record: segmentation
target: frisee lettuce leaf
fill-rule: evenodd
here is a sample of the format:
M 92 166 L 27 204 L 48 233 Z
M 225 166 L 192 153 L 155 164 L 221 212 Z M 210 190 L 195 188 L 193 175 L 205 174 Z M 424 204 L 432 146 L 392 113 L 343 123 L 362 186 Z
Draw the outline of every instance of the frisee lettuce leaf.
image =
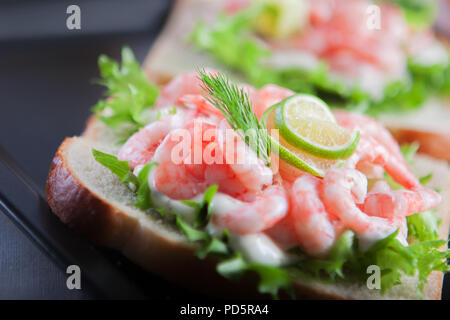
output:
M 419 143 L 415 142 L 414 143 L 408 144 L 402 144 L 400 147 L 400 149 L 402 153 L 404 158 L 408 165 L 412 165 L 414 162 L 414 158 L 420 146 Z
M 141 69 L 132 52 L 127 46 L 122 49 L 122 65 L 105 55 L 99 57 L 98 63 L 102 79 L 98 80 L 98 83 L 104 85 L 107 89 L 106 94 L 108 98 L 104 100 L 100 100 L 92 109 L 98 118 L 111 127 L 116 127 L 121 124 L 125 123 L 130 126 L 130 134 L 145 126 L 145 121 L 141 115 L 143 110 L 152 106 L 155 102 L 159 93 L 159 89 L 148 81 L 144 73 Z
M 432 94 L 446 95 L 450 95 L 450 63 L 446 63 L 430 65 L 422 65 L 418 63 L 411 57 L 408 61 L 408 68 L 414 80 L 414 81 L 418 81 L 423 83 L 427 90 L 431 91 Z
M 282 288 L 290 292 L 292 284 L 289 274 L 285 269 L 266 265 L 246 262 L 238 252 L 234 256 L 223 261 L 217 265 L 217 271 L 223 276 L 230 279 L 238 279 L 248 272 L 255 273 L 259 278 L 258 291 L 262 293 L 270 294 L 274 299 L 278 299 L 278 293 Z
M 138 208 L 145 210 L 152 208 L 151 197 L 151 191 L 148 184 L 148 176 L 150 172 L 158 163 L 153 162 L 147 163 L 141 170 L 137 177 L 132 171 L 127 161 L 120 161 L 113 155 L 102 152 L 92 148 L 92 153 L 95 160 L 108 169 L 114 174 L 119 177 L 120 181 L 130 187 L 130 183 L 133 187 L 130 189 L 135 192 L 137 196 L 137 199 L 134 205 Z
M 138 174 L 137 178 L 139 182 L 139 186 L 137 190 L 137 200 L 135 206 L 143 210 L 146 210 L 154 207 L 151 198 L 151 193 L 148 182 L 148 177 L 151 171 L 158 164 L 155 162 L 150 162 L 143 167 Z
M 122 161 L 118 160 L 115 156 L 99 151 L 95 149 L 92 149 L 92 153 L 95 160 L 107 168 L 114 174 L 119 177 L 120 181 L 123 183 L 129 183 L 133 184 L 136 189 L 139 185 L 139 181 L 136 177 L 131 170 L 127 161 Z
M 242 11 L 231 17 L 221 14 L 217 19 L 212 29 L 202 21 L 198 22 L 190 38 L 193 43 L 200 49 L 210 52 L 221 62 L 231 67 L 249 74 L 257 73 L 257 69 L 260 59 L 269 56 L 269 51 L 264 48 L 246 33 L 251 30 L 251 24 L 253 20 L 261 11 L 261 6 L 251 6 L 249 9 Z
M 196 228 L 191 225 L 185 221 L 179 214 L 176 218 L 176 223 L 179 228 L 186 236 L 190 242 L 194 243 L 197 247 L 197 255 L 200 259 L 204 259 L 208 255 L 213 255 L 222 257 L 230 254 L 230 249 L 227 244 L 228 237 L 226 232 L 222 234 L 222 237 L 212 236 L 206 231 L 202 229 Z
M 428 174 L 419 178 L 419 182 L 424 186 L 425 186 L 430 182 L 433 177 L 433 174 L 431 173 L 429 174 Z
M 441 219 L 435 215 L 434 210 L 430 210 L 424 212 L 411 215 L 407 217 L 408 229 L 408 236 L 420 241 L 438 240 L 438 227 L 440 224 Z
M 196 211 L 196 216 L 194 222 L 194 227 L 204 227 L 209 221 L 211 214 L 211 204 L 212 200 L 218 189 L 218 185 L 212 185 L 208 187 L 204 193 L 203 199 L 201 203 L 195 201 L 189 200 L 181 200 L 181 202 L 189 206 L 194 208 Z

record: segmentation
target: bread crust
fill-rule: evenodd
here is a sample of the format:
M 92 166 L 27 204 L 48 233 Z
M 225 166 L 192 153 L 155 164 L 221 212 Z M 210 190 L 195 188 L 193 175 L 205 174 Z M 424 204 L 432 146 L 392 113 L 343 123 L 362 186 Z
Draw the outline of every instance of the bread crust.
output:
M 115 217 L 118 213 L 117 209 L 109 203 L 105 202 L 93 193 L 73 174 L 66 161 L 66 149 L 74 139 L 66 138 L 62 143 L 52 161 L 47 181 L 46 190 L 47 200 L 53 212 L 59 217 L 61 221 L 99 244 L 107 244 L 114 240 L 113 233 L 116 221 Z M 123 225 L 126 225 L 125 220 Z
M 400 143 L 409 143 L 418 142 L 420 146 L 419 148 L 419 152 L 432 156 L 439 159 L 443 159 L 450 162 L 450 133 L 440 133 L 423 131 L 414 129 L 402 128 L 389 128 L 395 139 Z

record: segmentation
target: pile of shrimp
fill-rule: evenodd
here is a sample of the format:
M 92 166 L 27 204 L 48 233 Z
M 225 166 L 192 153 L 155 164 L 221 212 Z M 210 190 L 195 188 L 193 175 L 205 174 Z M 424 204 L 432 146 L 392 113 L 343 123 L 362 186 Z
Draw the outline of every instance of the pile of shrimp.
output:
M 369 20 L 370 7 L 374 3 L 366 0 L 348 0 L 344 1 L 322 0 L 310 1 L 310 23 L 308 28 L 299 35 L 290 40 L 289 46 L 313 53 L 320 58 L 326 60 L 332 69 L 351 76 L 361 76 L 361 72 L 388 74 L 394 77 L 401 77 L 407 68 L 407 58 L 405 53 L 404 46 L 407 42 L 409 29 L 400 9 L 387 3 L 377 4 L 380 9 L 380 25 L 369 27 Z
M 175 114 L 167 114 L 131 136 L 121 149 L 118 156 L 120 160 L 128 161 L 132 169 L 152 161 L 158 163 L 151 175 L 153 185 L 158 191 L 175 200 L 191 199 L 205 191 L 211 185 L 217 185 L 219 192 L 228 196 L 233 200 L 225 211 L 220 214 L 213 214 L 211 222 L 216 228 L 227 228 L 232 234 L 243 235 L 264 232 L 283 248 L 298 246 L 312 256 L 325 257 L 343 230 L 351 229 L 363 238 L 372 239 L 387 235 L 399 229 L 398 237 L 406 245 L 407 230 L 406 216 L 433 208 L 441 201 L 440 196 L 435 192 L 422 186 L 409 170 L 397 144 L 387 130 L 374 120 L 366 116 L 340 111 L 334 111 L 337 122 L 347 129 L 360 131 L 360 142 L 354 154 L 346 160 L 344 165 L 327 171 L 323 179 L 299 171 L 296 176 L 286 176 L 265 165 L 236 133 L 235 151 L 244 154 L 244 161 L 237 163 L 224 161 L 227 140 L 223 139 L 224 131 L 230 127 L 219 111 L 205 99 L 197 73 L 180 74 L 163 89 L 155 105 L 154 110 L 177 107 Z M 176 130 L 182 128 L 195 135 L 196 127 L 214 132 L 211 136 L 191 140 L 187 146 L 189 152 L 180 155 L 183 159 L 191 156 L 195 148 L 203 150 L 214 148 L 214 162 L 199 158 L 197 162 L 182 161 L 174 162 L 172 157 L 174 149 L 179 142 Z M 255 112 L 259 117 L 268 107 L 295 93 L 289 90 L 273 85 L 268 85 L 259 90 L 246 86 L 241 86 L 248 94 Z M 383 178 L 385 171 L 405 189 L 392 190 Z M 368 178 L 376 181 L 368 191 Z
M 361 86 L 368 82 L 367 86 L 368 90 L 375 88 L 380 83 L 401 79 L 406 76 L 408 56 L 422 52 L 421 48 L 428 47 L 436 41 L 432 31 L 425 28 L 421 30 L 415 30 L 409 26 L 400 8 L 387 2 L 376 2 L 369 0 L 304 0 L 309 9 L 308 22 L 305 28 L 294 34 L 287 39 L 264 39 L 269 47 L 280 50 L 297 51 L 309 54 L 320 60 L 325 61 L 332 72 L 349 80 L 358 81 Z M 232 0 L 226 2 L 225 8 L 228 13 L 233 14 L 249 7 L 255 0 Z M 374 95 L 379 94 L 378 90 Z

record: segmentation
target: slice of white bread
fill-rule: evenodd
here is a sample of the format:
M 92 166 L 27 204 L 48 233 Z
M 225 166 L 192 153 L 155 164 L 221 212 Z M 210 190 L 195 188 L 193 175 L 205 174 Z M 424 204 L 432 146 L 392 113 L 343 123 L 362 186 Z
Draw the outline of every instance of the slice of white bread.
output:
M 223 66 L 208 55 L 195 50 L 189 42 L 189 36 L 196 24 L 198 20 L 207 21 L 214 20 L 218 12 L 221 10 L 223 1 L 211 0 L 176 0 L 171 13 L 163 30 L 152 47 L 143 64 L 143 68 L 150 80 L 157 84 L 162 85 L 171 80 L 175 75 L 186 72 L 190 72 L 200 67 L 202 68 L 223 69 Z
M 194 254 L 194 249 L 172 223 L 163 220 L 156 214 L 146 213 L 133 207 L 134 195 L 115 175 L 94 160 L 91 152 L 92 148 L 114 154 L 118 151 L 116 134 L 96 118 L 91 118 L 82 137 L 68 138 L 62 143 L 53 160 L 47 183 L 47 196 L 50 207 L 63 223 L 83 234 L 96 243 L 119 250 L 128 258 L 144 268 L 169 280 L 211 294 L 236 298 L 254 298 L 256 294 L 255 286 L 249 281 L 232 282 L 221 277 L 215 270 L 215 259 L 200 260 Z M 395 287 L 382 297 L 375 291 L 368 290 L 364 283 L 339 282 L 331 285 L 315 282 L 296 281 L 294 287 L 297 298 L 336 299 L 416 299 L 415 290 L 417 280 L 411 277 L 404 278 L 402 285 Z M 439 231 L 442 240 L 447 238 L 450 220 L 450 170 L 447 163 L 424 156 L 417 156 L 414 171 L 421 175 L 434 172 L 431 186 L 442 188 L 444 202 L 440 205 L 437 214 L 443 219 Z M 430 276 L 424 291 L 424 299 L 440 299 L 443 274 L 434 271 Z
M 224 70 L 224 66 L 216 61 L 206 53 L 202 53 L 195 49 L 187 40 L 197 21 L 212 21 L 221 7 L 218 0 L 177 0 L 167 23 L 164 29 L 153 46 L 144 63 L 143 67 L 149 77 L 156 83 L 161 85 L 166 83 L 177 74 L 207 67 Z M 450 161 L 450 105 L 448 101 L 438 99 L 429 102 L 426 107 L 406 115 L 386 115 L 379 119 L 389 128 L 400 143 L 409 143 L 415 141 L 420 143 L 420 152 L 428 154 L 434 157 Z M 239 80 L 238 74 L 233 75 Z M 230 69 L 226 73 L 233 73 Z

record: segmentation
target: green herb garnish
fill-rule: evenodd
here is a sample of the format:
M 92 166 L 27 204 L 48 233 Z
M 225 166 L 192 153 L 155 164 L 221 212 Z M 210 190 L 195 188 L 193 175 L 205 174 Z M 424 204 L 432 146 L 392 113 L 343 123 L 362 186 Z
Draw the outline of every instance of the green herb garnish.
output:
M 203 83 L 203 88 L 207 96 L 208 101 L 220 110 L 229 123 L 232 128 L 239 133 L 244 140 L 257 155 L 264 161 L 266 165 L 270 166 L 270 158 L 271 146 L 267 131 L 264 124 L 258 120 L 257 116 L 253 113 L 251 103 L 247 93 L 229 80 L 226 76 L 221 73 L 214 74 L 208 74 L 203 70 L 199 72 L 200 78 Z
M 137 200 L 135 206 L 143 210 L 147 210 L 155 206 L 152 203 L 151 197 L 151 193 L 148 182 L 148 177 L 151 171 L 151 170 L 158 164 L 154 162 L 150 162 L 145 165 L 139 172 L 137 177 L 139 182 L 139 186 L 137 190 Z
M 211 217 L 211 204 L 212 200 L 218 189 L 218 185 L 213 185 L 208 187 L 204 194 L 202 202 L 200 203 L 190 200 L 181 200 L 181 202 L 195 209 L 196 211 L 196 218 L 194 222 L 194 227 L 204 227 L 209 221 Z
M 217 265 L 217 271 L 226 278 L 234 279 L 239 278 L 248 272 L 256 273 L 260 280 L 258 285 L 258 289 L 260 293 L 270 294 L 274 299 L 278 299 L 278 292 L 282 289 L 287 290 L 289 294 L 292 285 L 290 277 L 287 271 L 283 268 L 253 263 L 246 262 L 238 252 L 233 256 L 223 261 Z

